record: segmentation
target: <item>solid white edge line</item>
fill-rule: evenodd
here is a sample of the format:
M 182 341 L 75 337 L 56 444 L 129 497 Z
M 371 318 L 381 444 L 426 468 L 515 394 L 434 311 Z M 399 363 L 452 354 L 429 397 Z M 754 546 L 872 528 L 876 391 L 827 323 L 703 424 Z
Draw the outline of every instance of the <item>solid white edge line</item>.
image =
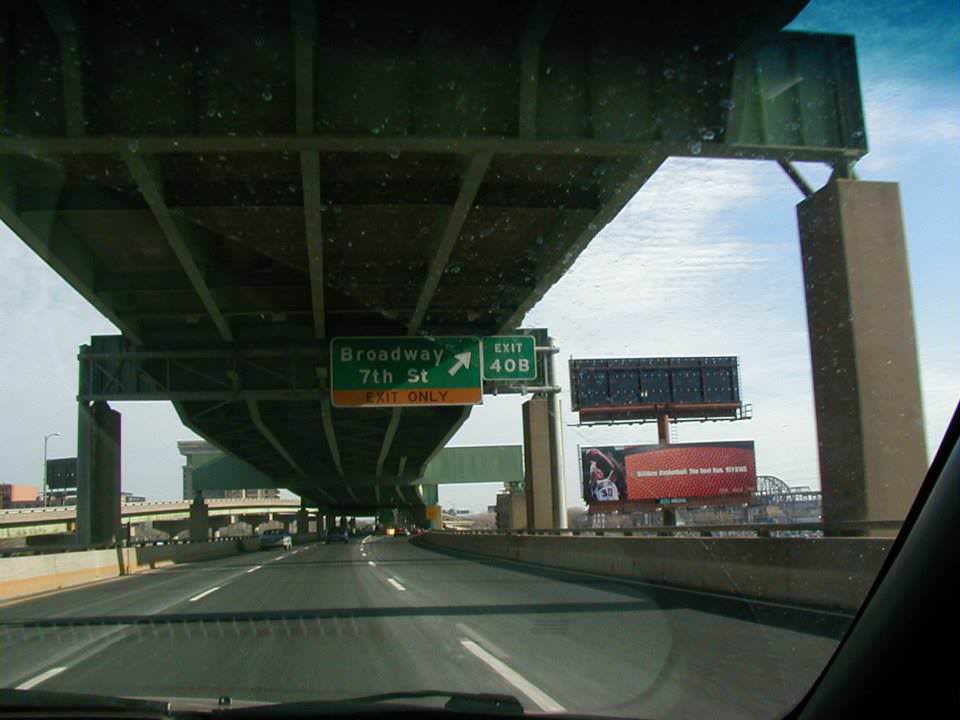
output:
M 565 712 L 565 708 L 514 670 L 480 646 L 472 640 L 464 638 L 460 640 L 461 645 L 475 656 L 486 664 L 510 684 L 518 689 L 545 712 L 557 713 Z
M 220 589 L 223 586 L 216 586 L 205 591 L 189 599 L 189 602 L 195 602 L 203 598 Z
M 15 687 L 16 690 L 28 690 L 45 681 L 61 673 L 68 668 L 65 666 L 49 668 L 48 670 Z
M 392 578 L 387 578 L 387 582 L 397 590 L 400 591 L 406 591 L 406 588 L 400 583 L 396 580 Z

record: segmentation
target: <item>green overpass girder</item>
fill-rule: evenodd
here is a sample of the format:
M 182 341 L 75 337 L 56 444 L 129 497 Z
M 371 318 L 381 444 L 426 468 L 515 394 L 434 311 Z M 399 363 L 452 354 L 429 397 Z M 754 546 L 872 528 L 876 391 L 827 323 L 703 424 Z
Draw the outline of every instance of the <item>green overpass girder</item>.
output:
M 196 491 L 211 490 L 272 488 L 281 488 L 282 486 L 265 474 L 259 471 L 248 463 L 232 455 L 225 454 L 218 457 L 214 457 L 193 470 L 193 486 Z
M 523 448 L 519 445 L 507 445 L 503 446 L 469 446 L 444 448 L 429 463 L 421 481 L 425 485 L 494 482 L 523 482 L 524 477 L 523 460 Z

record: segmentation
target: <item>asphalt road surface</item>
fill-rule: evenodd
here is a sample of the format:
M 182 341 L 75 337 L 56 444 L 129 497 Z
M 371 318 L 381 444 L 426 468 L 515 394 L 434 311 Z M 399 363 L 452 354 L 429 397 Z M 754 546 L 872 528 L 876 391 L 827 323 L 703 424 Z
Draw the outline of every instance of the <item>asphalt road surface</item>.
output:
M 771 717 L 784 714 L 803 694 L 826 663 L 850 620 L 847 616 L 666 589 L 583 574 L 545 570 L 508 562 L 482 561 L 420 548 L 401 538 L 372 538 L 341 544 L 299 546 L 293 552 L 263 551 L 154 571 L 0 607 L 0 687 L 159 698 L 215 698 L 226 695 L 240 701 L 334 700 L 377 693 L 428 689 L 511 694 L 532 712 L 567 712 L 636 717 Z

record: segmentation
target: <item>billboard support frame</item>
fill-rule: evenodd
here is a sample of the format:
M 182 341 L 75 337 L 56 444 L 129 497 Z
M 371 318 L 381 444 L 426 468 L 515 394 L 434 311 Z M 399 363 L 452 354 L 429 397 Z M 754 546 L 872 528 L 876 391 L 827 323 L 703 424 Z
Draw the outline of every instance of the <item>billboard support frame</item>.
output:
M 736 422 L 752 419 L 752 403 L 743 403 L 740 413 L 737 417 L 712 417 L 708 418 L 700 417 L 679 417 L 671 415 L 670 420 L 671 424 L 688 423 Z M 577 427 L 627 425 L 643 425 L 656 422 L 657 417 L 648 417 L 644 418 L 631 418 L 615 420 L 611 419 L 571 423 L 567 423 L 567 427 Z

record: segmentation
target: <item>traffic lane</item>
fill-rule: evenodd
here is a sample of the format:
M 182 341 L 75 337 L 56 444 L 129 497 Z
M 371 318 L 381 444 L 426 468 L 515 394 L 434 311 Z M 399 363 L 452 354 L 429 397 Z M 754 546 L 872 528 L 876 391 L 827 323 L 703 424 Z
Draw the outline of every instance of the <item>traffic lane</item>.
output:
M 346 543 L 317 544 L 306 550 L 296 549 L 271 561 L 262 563 L 259 568 L 235 578 L 232 583 L 194 603 L 183 603 L 167 608 L 166 614 L 242 615 L 270 613 L 275 614 L 334 608 L 356 609 L 370 607 L 370 597 L 367 586 L 363 582 L 367 575 L 367 565 L 359 541 Z
M 276 561 L 254 573 L 242 575 L 188 607 L 181 603 L 156 616 L 133 623 L 125 634 L 93 657 L 72 665 L 41 683 L 44 690 L 152 697 L 190 697 L 213 698 L 225 695 L 242 700 L 331 700 L 383 692 L 436 688 L 465 692 L 516 693 L 513 686 L 484 665 L 455 637 L 448 635 L 432 614 L 419 612 L 402 589 L 372 571 L 358 546 L 330 545 Z M 298 611 L 279 609 L 285 603 L 300 607 Z M 386 611 L 376 614 L 363 614 L 372 607 Z
M 442 687 L 454 690 L 504 692 L 520 695 L 531 709 L 545 709 L 530 697 L 571 710 L 650 715 L 653 707 L 670 707 L 675 715 L 693 714 L 687 674 L 670 665 L 686 665 L 687 653 L 676 649 L 675 625 L 692 625 L 694 620 L 670 616 L 689 608 L 689 602 L 647 603 L 649 596 L 625 592 L 622 583 L 517 569 L 442 555 L 408 545 L 404 540 L 381 540 L 361 546 L 323 546 L 310 561 L 292 556 L 270 565 L 270 577 L 257 570 L 196 602 L 211 611 L 205 615 L 175 607 L 89 661 L 44 681 L 43 688 L 160 696 L 215 696 L 228 691 L 236 697 L 271 699 L 334 698 L 380 691 Z M 731 715 L 729 693 L 705 692 L 712 714 Z M 754 700 L 738 706 L 750 715 L 767 706 Z M 700 634 L 717 636 L 716 620 L 710 619 Z M 734 620 L 722 623 L 734 637 L 741 631 Z M 271 589 L 259 593 L 258 583 Z M 288 586 L 300 588 L 291 596 Z
M 203 612 L 220 621 L 362 620 L 368 618 L 436 618 L 447 636 L 488 649 L 501 660 L 519 659 L 521 673 L 580 711 L 636 713 L 654 708 L 676 711 L 678 704 L 692 712 L 725 706 L 732 714 L 780 712 L 806 689 L 831 653 L 847 620 L 771 606 L 641 586 L 605 578 L 593 578 L 515 565 L 506 567 L 420 549 L 401 539 L 378 538 L 358 545 L 330 545 L 309 561 L 290 557 L 259 572 L 260 578 L 241 578 L 230 593 L 218 592 L 191 608 L 170 608 L 168 612 Z M 745 680 L 765 687 L 744 701 L 730 690 Z M 325 569 L 322 575 L 300 572 L 274 583 L 271 578 L 298 566 Z M 386 603 L 381 591 L 389 586 L 403 602 Z M 586 670 L 572 669 L 569 658 L 575 656 Z M 332 594 L 322 588 L 331 583 L 342 590 Z M 704 698 L 705 706 L 690 703 L 697 698 Z M 270 625 L 258 629 L 270 634 Z
M 613 697 L 619 702 L 636 696 L 643 688 L 653 684 L 672 647 L 667 618 L 645 593 L 626 595 L 601 583 L 570 583 L 567 576 L 532 572 L 518 566 L 507 567 L 416 547 L 405 540 L 387 538 L 371 543 L 369 550 L 377 568 L 402 583 L 424 613 L 434 614 L 461 643 L 475 643 L 570 711 L 581 712 L 609 706 Z
M 47 619 L 102 615 L 125 614 L 129 612 L 149 611 L 152 606 L 164 606 L 181 595 L 194 589 L 199 592 L 208 584 L 233 575 L 237 569 L 248 567 L 280 555 L 283 551 L 263 550 L 196 562 L 178 564 L 117 578 L 4 604 L 0 608 L 0 623 L 37 618 Z
M 0 608 L 0 646 L 3 656 L 17 660 L 0 664 L 0 687 L 16 687 L 48 669 L 86 657 L 113 642 L 127 629 L 122 620 L 127 617 L 150 617 L 181 603 L 248 571 L 258 561 L 270 560 L 279 553 L 266 551 L 189 564 L 183 564 L 26 600 Z
M 496 650 L 501 658 L 568 707 L 579 712 L 639 716 L 701 717 L 708 712 L 719 717 L 767 716 L 783 713 L 803 695 L 829 660 L 850 620 L 849 616 L 656 587 L 614 579 L 434 552 L 400 541 L 373 544 L 371 551 L 380 566 L 397 578 L 420 603 L 456 608 L 450 632 L 472 635 Z

